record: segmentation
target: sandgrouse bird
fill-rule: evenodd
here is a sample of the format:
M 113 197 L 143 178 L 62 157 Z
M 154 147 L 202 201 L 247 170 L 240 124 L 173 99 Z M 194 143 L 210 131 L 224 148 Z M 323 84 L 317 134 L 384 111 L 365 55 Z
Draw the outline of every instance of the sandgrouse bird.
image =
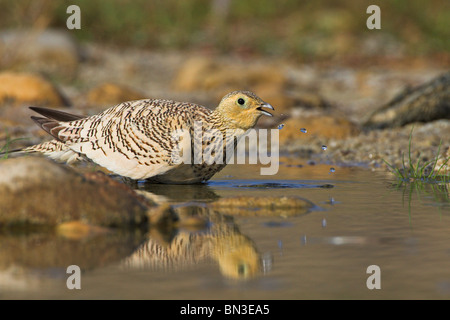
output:
M 196 104 L 169 100 L 149 99 L 123 102 L 96 115 L 84 117 L 50 109 L 34 107 L 29 107 L 42 117 L 31 117 L 40 127 L 53 136 L 53 140 L 23 149 L 24 152 L 40 152 L 54 159 L 68 163 L 84 158 L 90 160 L 115 174 L 135 180 L 146 180 L 163 183 L 184 184 L 205 182 L 226 166 L 230 151 L 236 147 L 238 141 L 247 131 L 255 126 L 261 115 L 273 116 L 263 108 L 275 109 L 253 93 L 248 91 L 234 91 L 224 96 L 215 111 Z M 198 157 L 203 154 L 208 156 Z

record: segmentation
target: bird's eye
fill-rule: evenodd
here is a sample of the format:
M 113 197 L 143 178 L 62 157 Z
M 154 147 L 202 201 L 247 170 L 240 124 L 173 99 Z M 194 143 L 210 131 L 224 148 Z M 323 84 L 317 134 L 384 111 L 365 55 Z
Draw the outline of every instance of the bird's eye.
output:
M 237 270 L 239 275 L 245 275 L 246 273 L 246 269 L 247 269 L 245 264 L 239 264 L 238 266 L 238 270 Z
M 239 105 L 244 105 L 245 104 L 245 100 L 243 98 L 239 98 L 237 101 Z

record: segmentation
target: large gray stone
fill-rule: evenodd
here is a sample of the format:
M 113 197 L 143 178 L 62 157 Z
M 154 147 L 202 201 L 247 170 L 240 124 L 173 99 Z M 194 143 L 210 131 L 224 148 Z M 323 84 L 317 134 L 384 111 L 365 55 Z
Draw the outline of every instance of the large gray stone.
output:
M 70 33 L 66 30 L 53 30 L 55 29 L 40 30 L 24 29 L 26 30 L 13 29 L 0 32 L 0 49 L 1 65 L 10 68 L 38 72 L 51 76 L 58 76 L 63 78 L 72 79 L 76 76 L 79 63 L 83 58 L 83 53 L 80 47 Z
M 29 227 L 47 227 L 52 228 L 65 222 L 78 221 L 91 225 L 110 227 L 123 227 L 146 226 L 149 221 L 149 211 L 154 205 L 147 199 L 139 195 L 132 189 L 126 185 L 111 178 L 100 172 L 93 172 L 86 174 L 79 173 L 71 168 L 40 157 L 23 157 L 21 158 L 12 158 L 0 161 L 0 228 Z

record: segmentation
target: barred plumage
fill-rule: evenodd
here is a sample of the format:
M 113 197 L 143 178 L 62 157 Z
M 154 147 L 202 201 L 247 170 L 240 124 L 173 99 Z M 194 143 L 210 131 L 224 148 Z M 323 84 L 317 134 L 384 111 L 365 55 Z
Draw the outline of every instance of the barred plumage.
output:
M 163 243 L 150 236 L 133 253 L 121 262 L 121 267 L 126 269 L 147 270 L 163 270 L 169 272 L 184 270 L 195 267 L 200 264 L 217 263 L 223 276 L 234 279 L 249 279 L 264 271 L 263 258 L 258 251 L 254 242 L 249 238 L 241 233 L 238 227 L 232 220 L 213 210 L 205 207 L 186 206 L 175 209 L 179 215 L 209 217 L 209 228 L 200 232 L 189 232 L 181 229 L 168 243 Z
M 181 157 L 189 156 L 192 161 L 199 152 L 212 154 L 219 141 L 214 136 L 220 135 L 224 138 L 231 135 L 238 140 L 245 134 L 248 129 L 253 128 L 261 115 L 272 115 L 261 108 L 274 109 L 271 105 L 266 103 L 254 94 L 247 91 L 235 91 L 226 95 L 214 111 L 193 103 L 154 99 L 139 100 L 121 103 L 99 114 L 85 118 L 59 111 L 42 108 L 29 107 L 45 117 L 32 117 L 34 121 L 55 138 L 55 140 L 26 148 L 24 152 L 41 152 L 54 159 L 69 162 L 85 157 L 119 175 L 136 180 L 148 179 L 165 183 L 196 183 L 206 181 L 226 165 L 226 161 L 219 163 L 210 163 L 204 159 L 198 163 L 181 162 Z M 193 142 L 197 133 L 195 126 L 200 123 L 203 137 L 200 150 L 196 149 Z M 187 135 L 178 142 L 176 132 L 182 132 Z M 181 150 L 190 150 L 191 154 L 183 154 Z M 222 144 L 225 161 L 226 145 Z

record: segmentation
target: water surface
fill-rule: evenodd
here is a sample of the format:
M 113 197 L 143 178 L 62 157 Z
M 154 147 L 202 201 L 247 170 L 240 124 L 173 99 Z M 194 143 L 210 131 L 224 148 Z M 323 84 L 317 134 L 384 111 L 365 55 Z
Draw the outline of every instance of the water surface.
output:
M 56 235 L 2 235 L 0 259 L 0 298 L 49 299 L 446 299 L 450 298 L 450 205 L 447 192 L 429 188 L 417 190 L 408 185 L 397 188 L 393 186 L 391 176 L 363 168 L 333 166 L 336 172 L 330 172 L 329 165 L 311 165 L 301 161 L 292 160 L 281 165 L 277 176 L 259 176 L 259 166 L 230 165 L 206 185 L 178 186 L 151 185 L 140 188 L 158 201 L 178 204 L 203 205 L 221 198 L 239 196 L 296 196 L 312 202 L 316 206 L 295 216 L 284 217 L 281 211 L 271 216 L 240 216 L 228 219 L 217 212 L 211 225 L 198 229 L 184 228 L 167 233 L 151 230 L 149 234 L 115 234 L 93 239 L 63 239 Z M 65 265 L 82 264 L 81 290 L 68 290 L 66 284 Z M 367 268 L 373 264 L 379 267 L 381 288 L 369 290 L 366 284 L 368 277 Z M 264 266 L 256 271 L 256 263 L 260 263 Z

